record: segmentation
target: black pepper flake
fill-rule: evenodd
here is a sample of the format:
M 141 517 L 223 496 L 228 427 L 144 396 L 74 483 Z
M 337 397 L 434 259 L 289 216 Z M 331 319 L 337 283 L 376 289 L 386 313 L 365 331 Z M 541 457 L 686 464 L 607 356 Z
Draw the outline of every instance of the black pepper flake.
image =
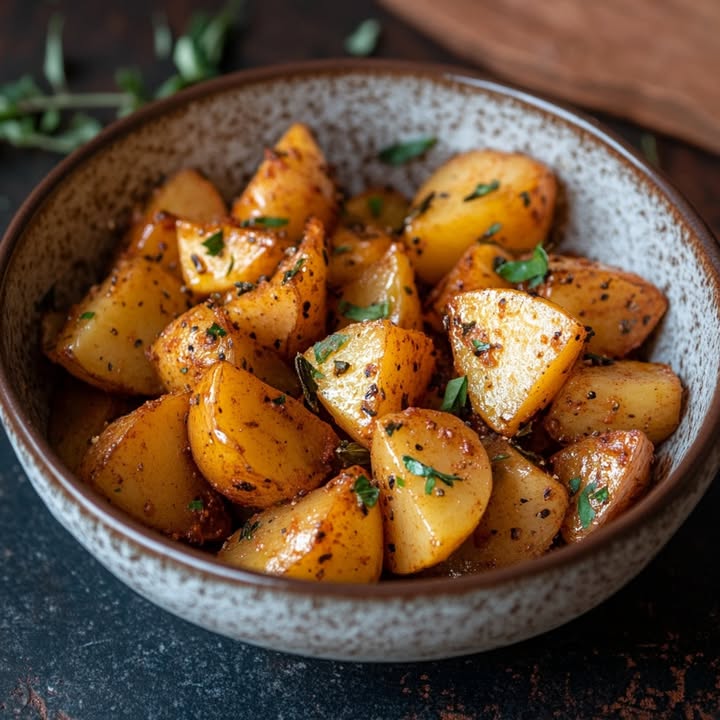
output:
M 331 559 L 332 557 L 332 553 L 326 553 L 318 557 L 318 563 L 321 564 Z
M 388 543 L 388 545 L 387 547 L 389 552 L 394 553 L 396 552 L 396 547 L 394 543 Z
M 195 269 L 198 273 L 202 273 L 205 271 L 205 267 L 202 261 L 198 256 L 198 255 L 194 253 L 190 255 L 190 259 Z
M 591 390 L 587 392 L 586 397 L 588 399 L 595 399 L 596 397 L 596 392 Z
M 371 417 L 375 417 L 378 413 L 376 411 L 370 408 L 364 403 L 361 406 L 361 411 L 367 415 Z
M 370 386 L 364 396 L 366 399 L 371 399 L 378 395 L 379 390 L 377 384 L 373 383 Z
M 137 348 L 141 347 L 143 344 L 143 340 L 138 338 L 134 342 L 134 347 Z
M 550 514 L 550 510 L 546 508 L 545 508 L 536 514 L 537 517 L 543 519 L 547 518 Z
M 510 529 L 510 536 L 512 540 L 518 540 L 520 537 L 521 533 L 521 529 L 516 527 L 514 527 Z
M 548 500 L 552 495 L 552 489 L 549 487 L 544 488 L 543 497 L 544 500 Z

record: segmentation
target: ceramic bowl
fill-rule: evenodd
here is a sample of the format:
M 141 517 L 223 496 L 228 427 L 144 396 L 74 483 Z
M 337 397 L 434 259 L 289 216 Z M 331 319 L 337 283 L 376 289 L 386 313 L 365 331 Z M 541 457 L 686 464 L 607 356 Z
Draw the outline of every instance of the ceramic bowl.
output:
M 637 574 L 669 539 L 701 497 L 720 465 L 720 375 L 719 254 L 711 234 L 684 200 L 638 156 L 591 121 L 521 92 L 478 80 L 462 71 L 401 63 L 340 61 L 302 64 L 251 71 L 224 77 L 148 107 L 116 124 L 58 166 L 33 193 L 12 222 L 0 249 L 0 410 L 10 438 L 28 476 L 52 514 L 94 556 L 123 582 L 166 610 L 217 633 L 270 648 L 311 656 L 356 660 L 406 661 L 454 656 L 510 644 L 556 627 L 597 605 Z M 649 359 L 671 363 L 687 390 L 680 428 L 658 451 L 652 490 L 623 516 L 580 543 L 518 566 L 457 579 L 405 579 L 372 586 L 324 585 L 257 575 L 224 566 L 209 555 L 175 543 L 140 526 L 84 486 L 62 466 L 45 439 L 52 371 L 37 349 L 40 300 L 53 288 L 57 297 L 76 297 L 100 272 L 111 243 L 111 229 L 165 175 L 187 165 L 202 169 L 228 198 L 238 193 L 259 161 L 262 147 L 271 145 L 292 121 L 306 121 L 313 129 L 346 188 L 355 192 L 372 183 L 391 183 L 410 195 L 427 173 L 456 152 L 482 146 L 527 152 L 552 167 L 562 184 L 562 248 L 639 273 L 661 287 L 669 299 L 669 310 L 650 346 Z M 435 135 L 438 144 L 421 160 L 393 169 L 377 162 L 378 148 L 419 135 Z

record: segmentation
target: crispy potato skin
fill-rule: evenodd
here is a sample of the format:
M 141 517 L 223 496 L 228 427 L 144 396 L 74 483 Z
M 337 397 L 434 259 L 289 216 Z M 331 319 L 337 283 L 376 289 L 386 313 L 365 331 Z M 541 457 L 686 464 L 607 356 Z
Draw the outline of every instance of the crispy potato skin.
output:
M 195 387 L 188 417 L 188 431 L 193 457 L 206 478 L 218 491 L 239 505 L 250 507 L 265 508 L 317 487 L 330 475 L 335 449 L 340 442 L 331 427 L 309 411 L 299 402 L 264 383 L 253 375 L 226 362 L 220 362 L 213 366 Z
M 459 374 L 468 376 L 468 393 L 473 408 L 494 431 L 508 437 L 515 435 L 522 424 L 550 403 L 568 376 L 582 350 L 587 332 L 584 327 L 559 307 L 519 290 L 485 289 L 457 295 L 448 305 L 449 333 L 455 365 Z
M 142 523 L 174 538 L 197 544 L 226 537 L 230 530 L 230 519 L 223 500 L 205 481 L 192 459 L 187 437 L 188 393 L 169 395 L 148 402 L 109 425 L 90 447 L 79 469 L 79 477 L 104 495 L 112 505 L 120 508 Z
M 367 472 L 362 467 L 355 466 L 347 469 L 323 486 L 289 503 L 268 509 L 254 516 L 228 539 L 218 555 L 219 559 L 237 567 L 277 575 L 308 580 L 328 582 L 373 583 L 379 579 L 382 569 L 383 550 L 382 519 L 378 503 L 368 508 L 359 498 L 354 488 L 358 478 L 364 477 L 369 481 Z
M 552 456 L 551 461 L 555 473 L 571 494 L 571 501 L 561 529 L 563 538 L 569 543 L 578 542 L 622 513 L 647 491 L 654 449 L 651 441 L 643 432 L 636 430 L 617 430 L 584 439 L 565 448 Z M 578 485 L 574 492 L 569 486 L 572 480 Z M 581 513 L 581 505 L 585 505 L 585 510 Z
M 553 401 L 543 422 L 549 436 L 562 443 L 574 442 L 587 436 L 613 430 L 642 430 L 655 445 L 670 436 L 679 424 L 683 392 L 681 382 L 668 365 L 628 360 L 621 360 L 608 365 L 579 365 Z
M 478 240 L 491 239 L 515 255 L 530 250 L 546 239 L 552 220 L 556 195 L 556 181 L 552 171 L 537 161 L 520 153 L 507 153 L 491 150 L 473 150 L 455 156 L 435 171 L 416 193 L 402 236 L 419 277 L 426 283 L 435 284 L 453 267 L 467 248 Z M 492 185 L 496 181 L 496 189 L 481 196 L 469 199 L 479 184 Z
M 302 236 L 306 221 L 311 217 L 318 218 L 329 230 L 334 227 L 337 215 L 337 188 L 328 173 L 325 157 L 308 127 L 298 123 L 291 126 L 272 150 L 266 150 L 264 159 L 242 194 L 233 204 L 232 216 L 241 221 L 259 217 L 277 217 L 289 220 L 284 228 L 291 242 L 295 242 Z
M 559 305 L 584 324 L 590 326 L 593 332 L 588 339 L 587 352 L 614 358 L 622 358 L 642 344 L 666 312 L 667 300 L 660 290 L 639 276 L 584 258 L 553 255 L 549 259 L 549 273 L 544 282 L 534 290 L 539 295 Z
M 375 428 L 375 418 L 413 404 L 425 392 L 435 365 L 435 354 L 432 340 L 422 333 L 397 327 L 385 319 L 369 322 L 355 323 L 330 337 L 338 348 L 329 353 L 321 349 L 328 339 L 309 348 L 304 354 L 305 359 L 322 374 L 316 378 L 318 399 L 325 407 L 339 427 L 359 443 L 368 448 Z
M 60 332 L 51 358 L 81 380 L 106 391 L 135 395 L 158 396 L 164 388 L 145 354 L 145 350 L 168 323 L 189 307 L 188 296 L 183 292 L 180 282 L 156 263 L 138 257 L 121 259 L 103 283 L 93 287 L 79 304 L 71 308 L 65 326 Z
M 386 545 L 385 562 L 387 569 L 397 574 L 410 574 L 434 565 L 448 557 L 474 530 L 486 509 L 492 490 L 492 477 L 487 454 L 478 436 L 459 419 L 450 414 L 426 409 L 410 408 L 402 412 L 385 415 L 378 419 L 371 447 L 371 463 L 379 486 Z M 437 477 L 430 488 L 427 477 L 415 474 L 407 464 L 413 461 L 423 463 L 426 467 L 451 477 L 448 483 Z

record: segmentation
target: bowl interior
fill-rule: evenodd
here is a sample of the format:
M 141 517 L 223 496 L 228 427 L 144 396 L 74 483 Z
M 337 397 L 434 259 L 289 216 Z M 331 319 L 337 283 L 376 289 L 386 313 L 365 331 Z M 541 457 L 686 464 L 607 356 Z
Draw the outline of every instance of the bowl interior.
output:
M 201 169 L 229 199 L 238 194 L 261 158 L 263 147 L 272 145 L 292 121 L 310 124 L 343 186 L 353 193 L 371 184 L 393 184 L 410 196 L 432 169 L 457 152 L 483 146 L 525 152 L 551 166 L 564 189 L 560 231 L 563 248 L 635 272 L 657 284 L 669 297 L 669 311 L 651 344 L 648 359 L 669 363 L 684 382 L 686 401 L 680 429 L 659 449 L 654 494 L 680 465 L 718 395 L 720 371 L 720 323 L 718 316 L 717 256 L 706 231 L 683 202 L 619 144 L 603 138 L 592 124 L 519 94 L 444 72 L 372 65 L 255 73 L 250 81 L 234 82 L 231 77 L 194 90 L 170 103 L 141 111 L 66 162 L 25 206 L 8 233 L 2 255 L 0 359 L 11 398 L 31 426 L 44 433 L 52 374 L 38 349 L 38 326 L 43 300 L 52 291 L 60 302 L 80 296 L 90 281 L 100 276 L 102 265 L 134 203 L 170 172 L 189 166 Z M 377 162 L 378 150 L 396 141 L 431 134 L 438 144 L 420 160 L 395 169 Z

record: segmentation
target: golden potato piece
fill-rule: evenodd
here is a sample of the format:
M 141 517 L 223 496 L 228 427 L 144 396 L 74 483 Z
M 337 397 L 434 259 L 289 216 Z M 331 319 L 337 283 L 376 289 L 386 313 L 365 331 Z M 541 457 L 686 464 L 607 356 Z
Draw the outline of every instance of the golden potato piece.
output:
M 335 448 L 340 443 L 332 428 L 303 407 L 302 403 L 264 383 L 253 375 L 222 361 L 212 367 L 196 386 L 188 420 L 188 432 L 194 459 L 209 482 L 220 492 L 238 504 L 251 507 L 266 508 L 280 501 L 290 499 L 300 492 L 312 490 L 323 482 L 331 472 Z
M 386 546 L 385 565 L 389 571 L 399 574 L 409 574 L 434 565 L 448 557 L 474 530 L 486 509 L 492 488 L 492 477 L 487 454 L 478 436 L 459 419 L 452 415 L 427 409 L 410 408 L 402 412 L 384 415 L 378 419 L 371 447 L 371 460 L 374 474 L 379 486 Z
M 107 391 L 138 395 L 160 395 L 163 387 L 153 367 L 145 355 L 145 351 L 165 326 L 189 307 L 187 294 L 183 292 L 180 281 L 164 270 L 156 263 L 137 257 L 120 260 L 108 277 L 101 285 L 93 287 L 80 303 L 72 307 L 51 357 L 78 378 Z
M 233 288 L 236 283 L 257 282 L 260 277 L 273 274 L 290 244 L 284 232 L 276 232 L 255 228 L 244 228 L 231 221 L 200 224 L 180 220 L 177 225 L 177 241 L 183 279 L 196 295 L 206 296 L 216 292 L 224 292 Z
M 618 430 L 587 438 L 565 448 L 552 456 L 551 461 L 555 473 L 571 494 L 571 502 L 562 526 L 562 535 L 566 542 L 570 543 L 579 541 L 598 528 L 602 527 L 627 509 L 646 491 L 650 478 L 650 470 L 653 457 L 653 444 L 643 432 L 636 430 Z
M 282 262 L 269 282 L 262 282 L 255 288 L 241 294 L 228 301 L 224 307 L 232 322 L 239 328 L 253 335 L 262 345 L 275 349 L 283 358 L 292 359 L 295 354 L 325 335 L 327 308 L 327 257 L 324 228 L 318 220 L 314 219 L 308 222 L 303 240 L 295 253 L 290 255 Z
M 448 302 L 459 293 L 491 287 L 498 288 L 511 288 L 512 284 L 502 278 L 495 270 L 498 259 L 507 262 L 513 259 L 512 255 L 494 243 L 475 243 L 466 250 L 453 268 L 433 289 L 427 297 L 427 311 L 424 319 L 439 333 L 443 330 L 442 318 L 446 315 Z
M 386 318 L 394 324 L 407 329 L 422 329 L 421 306 L 412 267 L 403 246 L 393 243 L 379 260 L 366 267 L 355 279 L 342 287 L 339 296 L 334 304 L 336 321 L 335 328 L 341 328 L 353 322 Z
M 160 263 L 162 267 L 179 279 L 183 279 L 180 267 L 176 227 L 177 217 L 171 214 L 163 211 L 156 213 L 152 218 L 144 218 L 136 222 L 132 232 L 133 240 L 127 252 L 128 256 L 140 256 L 148 260 Z
M 553 401 L 544 420 L 544 426 L 551 437 L 562 443 L 574 442 L 586 436 L 613 430 L 642 430 L 655 445 L 668 437 L 678 427 L 682 405 L 682 386 L 679 379 L 667 364 L 620 360 L 607 365 L 584 365 L 576 369 Z
M 655 327 L 667 309 L 667 300 L 659 289 L 639 276 L 584 258 L 553 255 L 549 259 L 549 273 L 544 282 L 535 288 L 535 292 L 562 307 L 584 324 L 591 327 L 593 332 L 588 339 L 587 352 L 617 358 L 623 357 L 642 344 Z
M 91 446 L 79 470 L 79 477 L 107 497 L 112 505 L 120 508 L 145 525 L 177 539 L 182 539 L 197 544 L 226 537 L 230 530 L 230 519 L 223 500 L 204 480 L 191 457 L 187 433 L 187 419 L 190 394 L 166 395 L 146 403 L 136 410 L 110 424 Z
M 257 340 L 234 326 L 224 309 L 211 304 L 201 303 L 179 317 L 168 325 L 149 349 L 148 356 L 168 392 L 188 390 L 194 387 L 211 366 L 220 361 L 226 361 L 255 375 L 268 384 L 295 397 L 300 394 L 300 388 L 296 374 L 274 351 L 261 345 Z
M 345 201 L 341 223 L 346 226 L 364 226 L 370 228 L 380 228 L 390 233 L 395 233 L 401 230 L 409 208 L 409 201 L 402 193 L 391 187 L 372 187 L 359 194 L 352 197 Z
M 556 305 L 518 290 L 498 289 L 486 289 L 460 294 L 448 303 L 449 333 L 455 365 L 459 374 L 468 377 L 468 393 L 473 409 L 497 433 L 507 436 L 516 435 L 520 426 L 551 401 L 567 378 L 583 348 L 586 332 L 584 327 Z
M 563 485 L 525 457 L 504 438 L 492 436 L 482 440 L 492 466 L 493 488 L 487 508 L 479 524 L 468 539 L 445 561 L 429 571 L 433 574 L 456 576 L 484 571 L 489 569 L 509 566 L 542 555 L 549 549 L 563 522 L 568 506 L 568 493 Z
M 339 226 L 331 238 L 330 256 L 328 272 L 328 284 L 335 287 L 344 285 L 352 281 L 366 268 L 381 259 L 392 243 L 392 238 L 385 232 L 372 228 Z
M 300 579 L 330 582 L 369 583 L 378 581 L 382 570 L 383 554 L 382 520 L 377 500 L 378 489 L 372 485 L 364 468 L 354 466 L 344 471 L 325 485 L 290 503 L 268 509 L 254 516 L 228 539 L 218 555 L 219 559 L 240 568 Z
M 330 229 L 334 226 L 337 213 L 337 189 L 329 175 L 325 158 L 308 127 L 298 123 L 291 126 L 272 150 L 266 150 L 265 158 L 239 198 L 233 203 L 232 214 L 236 219 L 266 225 L 269 217 L 273 223 L 285 221 L 282 226 L 291 241 L 297 241 L 301 236 L 307 220 L 314 216 Z
M 530 250 L 545 240 L 552 222 L 556 193 L 556 181 L 552 172 L 539 162 L 523 154 L 484 150 L 475 150 L 456 155 L 435 171 L 416 193 L 402 236 L 419 277 L 427 283 L 435 284 L 455 265 L 465 250 L 476 241 L 491 239 L 512 253 L 519 253 Z
M 317 397 L 326 408 L 339 427 L 364 446 L 368 446 L 375 428 L 374 421 L 376 417 L 402 409 L 416 402 L 428 385 L 435 364 L 433 342 L 420 332 L 399 328 L 385 319 L 371 322 L 353 324 L 315 344 L 304 353 L 304 358 L 310 371 L 311 379 L 317 386 Z

